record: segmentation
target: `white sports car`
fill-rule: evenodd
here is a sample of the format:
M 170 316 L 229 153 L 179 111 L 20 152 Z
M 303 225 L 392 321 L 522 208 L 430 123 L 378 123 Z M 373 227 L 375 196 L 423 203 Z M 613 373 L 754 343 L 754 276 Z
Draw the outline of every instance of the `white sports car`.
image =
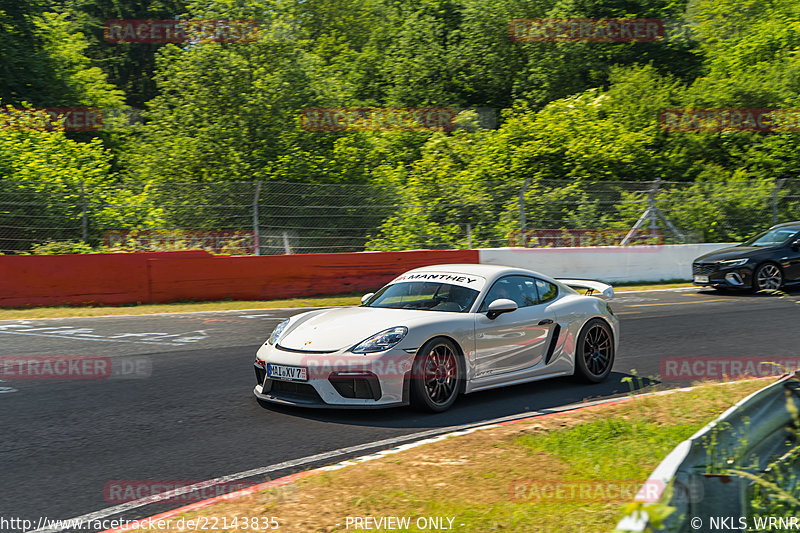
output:
M 500 266 L 472 264 L 427 266 L 404 273 L 379 290 L 362 297 L 362 306 L 314 310 L 293 316 L 278 325 L 256 354 L 255 369 L 257 384 L 253 392 L 260 401 L 311 407 L 383 407 L 410 404 L 435 412 L 447 410 L 461 394 L 560 376 L 575 375 L 589 382 L 600 382 L 610 374 L 618 344 L 618 320 L 603 298 L 578 293 L 574 287 L 598 292 L 605 299 L 613 298 L 613 287 L 594 281 L 557 280 L 530 270 Z

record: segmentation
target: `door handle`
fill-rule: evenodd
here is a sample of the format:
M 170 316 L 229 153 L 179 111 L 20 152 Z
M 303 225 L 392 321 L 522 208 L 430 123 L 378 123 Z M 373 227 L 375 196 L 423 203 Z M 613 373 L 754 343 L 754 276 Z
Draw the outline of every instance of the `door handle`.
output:
M 553 324 L 553 320 L 551 319 L 545 319 L 540 321 L 539 321 L 538 325 L 543 326 L 541 325 L 546 325 Z

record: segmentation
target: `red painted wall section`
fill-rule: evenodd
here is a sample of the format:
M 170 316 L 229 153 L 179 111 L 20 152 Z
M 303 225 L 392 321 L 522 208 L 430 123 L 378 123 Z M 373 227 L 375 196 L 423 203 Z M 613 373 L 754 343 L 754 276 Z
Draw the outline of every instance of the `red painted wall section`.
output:
M 152 301 L 241 299 L 248 300 L 274 299 L 339 294 L 353 291 L 368 292 L 376 289 L 406 270 L 426 265 L 450 263 L 478 263 L 479 255 L 476 250 L 420 250 L 416 251 L 286 255 L 274 256 L 214 256 L 206 258 L 158 258 L 150 260 L 151 292 Z
M 18 307 L 99 304 L 117 305 L 149 301 L 148 259 L 165 256 L 198 257 L 209 257 L 206 252 L 198 251 L 175 252 L 64 255 L 0 256 L 0 307 Z
M 378 288 L 402 272 L 419 266 L 448 263 L 479 263 L 478 250 L 417 251 L 265 256 L 213 256 L 203 251 L 39 256 L 0 256 L 0 307 L 102 304 L 113 305 L 184 300 L 269 299 L 339 294 L 352 291 L 367 292 Z

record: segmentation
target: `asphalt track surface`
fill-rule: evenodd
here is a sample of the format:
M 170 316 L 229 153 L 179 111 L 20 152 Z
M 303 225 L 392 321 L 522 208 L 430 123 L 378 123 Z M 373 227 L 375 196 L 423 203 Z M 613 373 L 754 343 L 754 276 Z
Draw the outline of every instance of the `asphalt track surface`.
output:
M 88 380 L 5 379 L 0 385 L 0 469 L 0 517 L 66 519 L 111 507 L 117 503 L 103 490 L 111 481 L 200 481 L 354 445 L 583 401 L 627 394 L 632 368 L 638 376 L 658 376 L 663 357 L 800 356 L 800 293 L 794 291 L 785 298 L 686 290 L 619 293 L 613 305 L 621 320 L 621 343 L 611 379 L 602 384 L 587 386 L 563 378 L 463 396 L 447 413 L 431 415 L 404 408 L 371 411 L 311 410 L 280 407 L 262 408 L 251 395 L 255 380 L 252 364 L 255 351 L 279 321 L 303 310 L 255 310 L 136 316 L 0 321 L 0 356 L 31 355 L 108 356 L 117 364 L 135 362 L 133 373 L 141 376 Z M 179 506 L 183 503 L 144 506 L 113 517 L 140 518 Z M 289 468 L 268 473 L 271 479 L 296 471 Z M 686 382 L 670 381 L 668 386 L 683 386 Z M 264 475 L 250 481 L 266 481 Z

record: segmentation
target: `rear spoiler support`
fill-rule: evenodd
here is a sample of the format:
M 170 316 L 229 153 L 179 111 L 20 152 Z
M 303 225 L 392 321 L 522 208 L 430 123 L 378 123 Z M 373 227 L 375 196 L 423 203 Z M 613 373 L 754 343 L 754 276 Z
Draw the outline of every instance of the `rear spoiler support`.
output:
M 597 296 L 601 296 L 606 299 L 612 299 L 614 296 L 614 290 L 612 286 L 598 281 L 592 280 L 568 279 L 557 279 L 555 280 L 574 289 L 586 289 L 586 295 L 594 295 L 594 292 L 601 293 Z

